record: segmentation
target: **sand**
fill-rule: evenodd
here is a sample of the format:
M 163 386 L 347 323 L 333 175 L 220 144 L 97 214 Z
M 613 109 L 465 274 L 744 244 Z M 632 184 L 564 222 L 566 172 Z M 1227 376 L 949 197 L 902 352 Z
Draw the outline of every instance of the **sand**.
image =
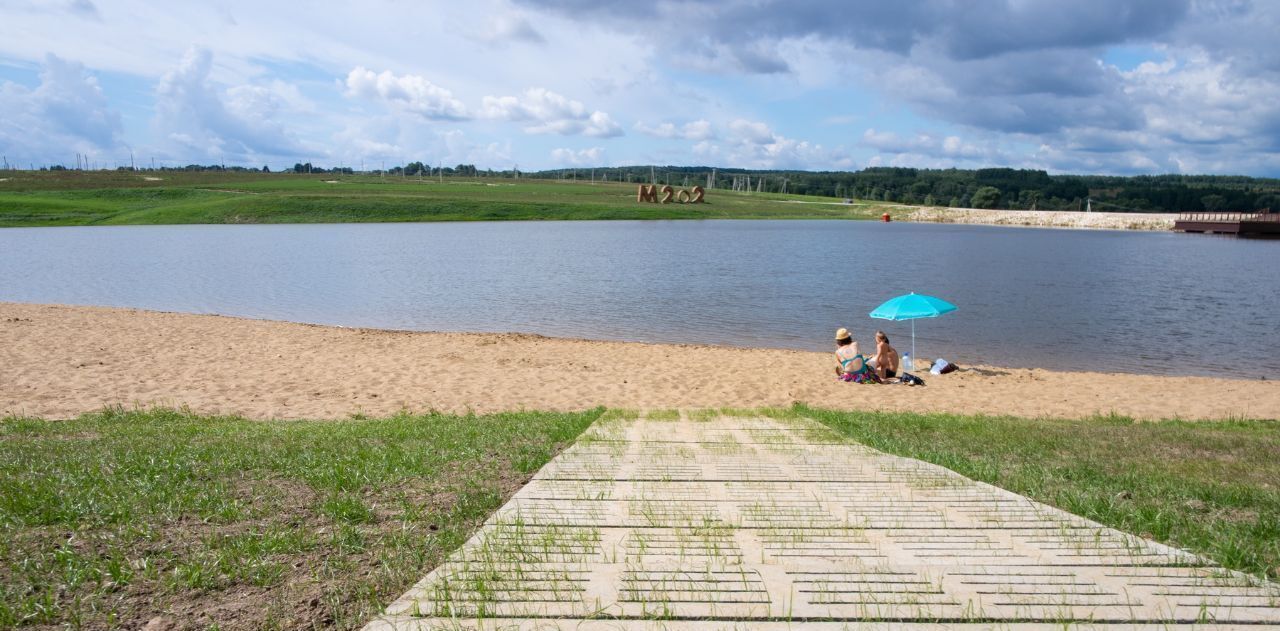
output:
M 1055 211 L 998 210 L 930 207 L 921 207 L 902 217 L 903 221 L 995 225 L 1010 226 L 1085 229 L 1153 230 L 1162 231 L 1172 230 L 1177 213 L 1134 213 Z
M 333 327 L 224 317 L 107 308 L 0 303 L 0 414 L 67 418 L 113 405 L 188 407 L 195 412 L 238 414 L 253 418 L 344 418 L 354 414 L 385 415 L 401 411 L 579 410 L 598 406 L 641 409 L 788 406 L 797 401 L 829 408 L 1078 417 L 1114 413 L 1142 419 L 1280 418 L 1280 382 L 1059 372 L 976 366 L 947 375 L 928 376 L 926 387 L 848 384 L 833 379 L 831 354 L 783 350 L 609 342 L 551 338 L 525 334 L 422 333 Z

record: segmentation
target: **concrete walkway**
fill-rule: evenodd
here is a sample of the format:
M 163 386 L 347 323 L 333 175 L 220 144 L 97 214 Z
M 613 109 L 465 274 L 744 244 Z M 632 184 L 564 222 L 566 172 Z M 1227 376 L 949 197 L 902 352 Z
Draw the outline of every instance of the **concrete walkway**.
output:
M 1163 623 L 1162 628 L 1202 622 L 1280 626 L 1280 586 L 1217 568 L 1203 558 L 1116 531 L 920 461 L 896 457 L 844 441 L 815 422 L 714 416 L 675 420 L 603 419 L 548 465 L 451 558 L 389 607 L 368 629 L 457 628 L 688 629 L 755 628 L 1061 628 Z

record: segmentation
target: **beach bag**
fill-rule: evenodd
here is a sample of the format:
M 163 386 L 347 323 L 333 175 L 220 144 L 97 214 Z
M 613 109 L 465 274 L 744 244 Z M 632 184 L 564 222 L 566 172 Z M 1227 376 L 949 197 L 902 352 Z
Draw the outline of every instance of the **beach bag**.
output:
M 937 359 L 931 368 L 930 372 L 933 374 L 947 374 L 958 369 L 958 366 L 944 359 Z
M 924 380 L 916 376 L 909 373 L 903 373 L 900 380 L 903 384 L 915 386 L 915 385 L 924 386 L 925 384 Z

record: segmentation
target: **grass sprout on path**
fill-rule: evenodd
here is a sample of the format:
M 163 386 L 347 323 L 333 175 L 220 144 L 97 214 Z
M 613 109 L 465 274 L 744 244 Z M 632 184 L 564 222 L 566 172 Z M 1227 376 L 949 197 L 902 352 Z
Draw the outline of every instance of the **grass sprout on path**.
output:
M 1181 421 L 1139 422 L 1116 416 L 1069 420 L 876 412 L 836 412 L 798 405 L 790 412 L 811 418 L 853 440 L 889 453 L 930 462 L 1112 527 L 1204 555 L 1229 568 L 1276 580 L 1280 575 L 1280 422 L 1273 420 Z

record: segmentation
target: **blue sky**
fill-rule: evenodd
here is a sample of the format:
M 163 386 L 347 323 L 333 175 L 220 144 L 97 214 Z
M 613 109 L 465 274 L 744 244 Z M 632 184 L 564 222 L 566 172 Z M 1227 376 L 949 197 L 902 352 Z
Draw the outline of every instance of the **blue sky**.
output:
M 372 168 L 412 161 L 522 170 L 654 163 L 847 171 L 872 166 L 1041 168 L 1057 173 L 1216 173 L 1280 177 L 1280 3 L 1243 0 L 931 0 L 894 2 L 733 0 L 723 1 L 476 0 L 468 3 L 326 2 L 295 4 L 229 1 L 151 3 L 138 0 L 0 1 L 0 151 L 12 165 L 72 164 L 79 152 L 100 165 L 200 163 L 284 167 L 300 162 Z

